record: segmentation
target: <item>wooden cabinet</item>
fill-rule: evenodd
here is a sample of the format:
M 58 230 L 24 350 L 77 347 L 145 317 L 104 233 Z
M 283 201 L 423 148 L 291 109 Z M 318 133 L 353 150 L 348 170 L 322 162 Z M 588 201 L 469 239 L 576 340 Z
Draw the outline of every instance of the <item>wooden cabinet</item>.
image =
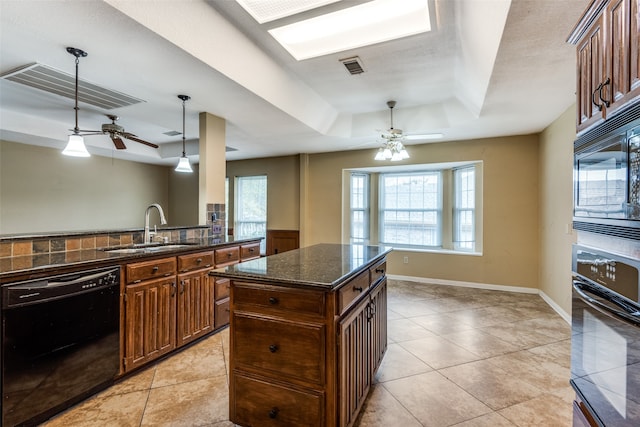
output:
M 181 346 L 210 332 L 214 329 L 214 278 L 209 276 L 209 272 L 213 269 L 213 251 L 178 256 L 178 265 L 180 273 L 178 277 L 177 306 L 177 347 Z
M 367 396 L 374 375 L 379 367 L 387 347 L 386 292 L 386 278 L 374 283 L 373 287 L 367 298 L 363 299 L 354 310 L 341 321 L 338 330 L 339 335 L 340 369 L 340 426 L 352 426 Z
M 593 0 L 569 38 L 569 42 L 577 44 L 577 91 L 577 131 L 582 132 L 593 125 L 609 118 L 623 107 L 636 100 L 640 92 L 639 40 L 640 36 L 638 8 L 639 0 Z
M 231 279 L 230 392 L 230 421 L 242 426 L 272 425 L 293 426 L 352 426 L 367 395 L 372 380 L 386 350 L 386 264 L 382 261 L 356 272 L 355 276 L 335 288 L 321 288 L 292 283 L 268 281 Z
M 230 300 L 229 296 L 230 280 L 228 279 L 215 278 L 215 291 L 214 295 L 215 299 L 215 329 L 228 325 L 230 316 Z
M 176 288 L 175 275 L 165 278 L 145 280 L 126 286 L 125 332 L 124 371 L 128 372 L 175 349 L 176 345 L 176 307 L 175 300 Z
M 260 257 L 260 243 L 251 243 L 247 244 L 242 244 L 240 247 L 240 261 L 246 261 L 258 258 Z

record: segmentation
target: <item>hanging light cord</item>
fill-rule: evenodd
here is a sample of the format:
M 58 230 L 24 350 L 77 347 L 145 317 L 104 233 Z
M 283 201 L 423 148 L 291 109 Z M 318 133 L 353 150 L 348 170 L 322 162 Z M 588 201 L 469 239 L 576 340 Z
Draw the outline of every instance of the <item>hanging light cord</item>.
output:
M 79 131 L 78 120 L 78 113 L 79 109 L 78 104 L 78 97 L 79 83 L 78 85 L 79 56 L 76 56 L 75 63 L 76 72 L 75 79 L 75 108 L 74 106 L 75 114 L 75 121 L 74 134 L 79 134 L 80 130 Z
M 186 157 L 185 143 L 185 105 L 186 99 L 182 99 L 183 109 L 183 130 L 182 134 L 183 148 L 182 156 L 185 157 Z

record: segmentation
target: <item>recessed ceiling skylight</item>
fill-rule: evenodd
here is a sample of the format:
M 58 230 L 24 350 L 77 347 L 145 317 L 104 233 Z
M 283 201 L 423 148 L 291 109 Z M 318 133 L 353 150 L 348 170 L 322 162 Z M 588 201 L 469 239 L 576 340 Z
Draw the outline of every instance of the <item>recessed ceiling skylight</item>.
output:
M 430 22 L 428 4 L 428 0 L 375 0 L 369 2 L 288 25 L 269 30 L 270 34 L 297 60 L 301 60 L 338 52 L 430 31 Z
M 340 1 L 340 0 L 250 0 L 235 0 L 239 4 L 260 24 L 272 21 L 299 13 Z

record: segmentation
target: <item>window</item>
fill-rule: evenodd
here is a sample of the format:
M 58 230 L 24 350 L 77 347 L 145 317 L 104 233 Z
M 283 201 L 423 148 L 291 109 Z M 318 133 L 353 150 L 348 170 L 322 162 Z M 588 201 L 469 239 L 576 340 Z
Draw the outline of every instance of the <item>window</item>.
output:
M 404 246 L 439 247 L 441 243 L 442 192 L 441 175 L 440 171 L 406 174 L 381 174 L 379 190 L 380 194 L 380 211 L 379 215 L 380 229 L 380 243 L 387 244 L 400 244 Z
M 355 173 L 351 175 L 350 217 L 351 218 L 350 237 L 351 243 L 365 243 L 369 237 L 369 199 L 368 195 L 369 189 L 369 174 L 359 174 Z
M 239 238 L 247 238 L 262 237 L 261 246 L 261 253 L 266 253 L 266 243 L 267 199 L 267 176 L 251 176 L 249 177 L 238 177 L 236 183 L 236 208 L 235 229 L 234 234 Z
M 466 167 L 454 170 L 454 198 L 455 196 L 453 215 L 453 243 L 455 249 L 466 250 L 474 250 L 475 244 L 475 167 Z
M 352 243 L 383 244 L 399 249 L 409 249 L 464 252 L 474 253 L 482 251 L 481 227 L 482 203 L 481 192 L 482 162 L 457 162 L 444 164 L 412 165 L 412 171 L 393 166 L 366 170 L 349 171 L 348 190 L 349 202 L 345 205 L 344 220 L 350 222 L 345 228 L 344 240 Z

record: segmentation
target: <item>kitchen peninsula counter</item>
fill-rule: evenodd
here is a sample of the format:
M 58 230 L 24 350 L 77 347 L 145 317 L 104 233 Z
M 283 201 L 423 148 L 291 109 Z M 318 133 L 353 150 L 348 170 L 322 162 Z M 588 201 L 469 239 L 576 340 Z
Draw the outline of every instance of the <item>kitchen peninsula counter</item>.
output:
M 178 245 L 182 247 L 157 251 L 152 250 L 135 253 L 121 253 L 112 251 L 120 247 L 128 247 L 134 245 L 125 245 L 85 249 L 71 250 L 47 253 L 37 253 L 15 256 L 0 257 L 0 283 L 11 281 L 13 277 L 29 274 L 40 274 L 56 272 L 61 269 L 82 267 L 83 268 L 92 268 L 107 265 L 121 264 L 153 257 L 164 256 L 169 256 L 191 252 L 235 246 L 247 243 L 258 242 L 261 238 L 251 238 L 235 239 L 231 237 L 221 241 L 210 237 L 191 239 L 185 239 L 169 242 L 168 245 Z M 162 247 L 161 243 L 156 247 Z
M 239 426 L 272 425 L 338 426 L 345 427 L 353 425 L 369 391 L 371 382 L 387 348 L 387 328 L 386 257 L 392 248 L 379 246 L 319 244 L 211 271 L 210 275 L 230 282 L 230 361 L 229 406 L 230 420 Z

